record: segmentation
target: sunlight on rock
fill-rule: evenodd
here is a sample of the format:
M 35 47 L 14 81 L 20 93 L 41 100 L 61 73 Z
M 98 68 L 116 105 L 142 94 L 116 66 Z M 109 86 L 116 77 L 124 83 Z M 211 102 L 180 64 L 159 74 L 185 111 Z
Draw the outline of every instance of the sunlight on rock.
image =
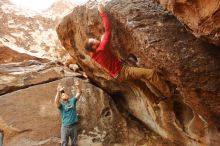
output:
M 19 7 L 21 8 L 25 8 L 30 9 L 36 11 L 41 11 L 46 9 L 53 4 L 55 0 L 45 0 L 47 1 L 43 0 L 34 1 L 26 0 L 10 0 L 11 2 L 15 4 Z
M 45 0 L 47 1 L 43 0 L 34 1 L 26 0 L 10 0 L 13 4 L 17 5 L 19 8 L 28 9 L 35 11 L 38 11 L 39 12 L 47 9 L 48 8 L 54 3 L 60 0 Z M 69 0 L 70 2 L 74 4 L 79 5 L 85 4 L 88 0 Z

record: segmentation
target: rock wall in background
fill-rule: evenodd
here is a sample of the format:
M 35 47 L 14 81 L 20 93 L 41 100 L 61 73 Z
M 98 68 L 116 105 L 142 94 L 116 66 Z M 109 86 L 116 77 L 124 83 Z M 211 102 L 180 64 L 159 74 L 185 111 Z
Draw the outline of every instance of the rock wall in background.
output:
M 214 44 L 220 47 L 220 0 L 168 0 L 160 0 L 161 5 L 165 8 L 173 13 L 177 18 L 179 20 L 184 24 L 186 25 L 187 30 L 188 30 L 196 36 L 196 37 L 205 39 Z
M 42 58 L 46 58 L 51 60 L 62 59 L 65 57 L 66 53 L 59 41 L 56 33 L 55 28 L 63 16 L 71 11 L 74 7 L 76 6 L 67 0 L 63 2 L 59 0 L 46 10 L 42 12 L 36 12 L 32 10 L 27 9 L 23 9 L 20 7 L 13 4 L 8 0 L 0 0 L 0 22 L 1 20 L 0 29 L 0 43 L 14 50 L 18 51 L 22 53 L 26 53 Z
M 120 84 L 114 80 L 106 80 L 110 77 L 102 68 L 92 61 L 85 52 L 84 47 L 84 43 L 88 37 L 100 37 L 103 32 L 101 21 L 94 1 L 90 1 L 85 5 L 74 9 L 72 13 L 66 16 L 57 28 L 57 33 L 62 44 L 69 53 L 78 63 L 87 74 L 97 85 L 101 87 L 114 97 L 115 101 L 122 106 L 131 114 L 137 118 L 157 133 L 166 138 L 179 145 L 205 145 L 216 146 L 219 142 L 219 120 L 220 114 L 219 107 L 220 103 L 219 92 L 220 61 L 219 63 L 220 53 L 218 48 L 196 38 L 186 30 L 182 24 L 176 20 L 176 18 L 162 8 L 156 1 L 152 0 L 145 1 L 141 0 L 120 0 L 122 1 L 112 0 L 104 3 L 111 21 L 113 31 L 112 36 L 112 49 L 119 57 L 125 59 L 129 53 L 135 54 L 139 58 L 141 67 L 150 68 L 154 68 L 162 72 L 164 78 L 172 88 L 174 92 L 173 97 L 157 105 L 155 104 L 154 95 L 148 92 L 148 89 L 142 81 L 131 81 Z
M 46 59 L 36 58 L 38 57 L 28 55 L 24 53 L 20 53 L 13 50 L 8 47 L 4 46 L 5 45 L 0 45 L 0 64 L 16 62 L 19 62 L 31 60 L 36 60 L 44 62 L 48 62 L 48 60 Z

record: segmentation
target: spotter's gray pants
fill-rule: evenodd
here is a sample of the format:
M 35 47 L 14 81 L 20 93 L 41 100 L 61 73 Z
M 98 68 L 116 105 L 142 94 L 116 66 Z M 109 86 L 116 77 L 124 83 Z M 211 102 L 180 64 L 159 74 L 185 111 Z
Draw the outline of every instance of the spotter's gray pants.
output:
M 73 125 L 65 126 L 66 127 L 62 126 L 61 129 L 61 146 L 68 146 L 69 138 L 70 136 L 71 142 L 71 146 L 77 146 L 77 125 L 75 124 L 71 124 Z

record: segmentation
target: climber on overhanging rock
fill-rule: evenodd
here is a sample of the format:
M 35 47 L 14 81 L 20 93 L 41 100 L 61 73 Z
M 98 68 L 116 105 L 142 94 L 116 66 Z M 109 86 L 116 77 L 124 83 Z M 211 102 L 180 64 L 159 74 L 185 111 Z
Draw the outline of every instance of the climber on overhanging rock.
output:
M 110 42 L 111 30 L 110 22 L 102 4 L 98 4 L 98 10 L 102 19 L 105 30 L 105 32 L 103 36 L 100 41 L 96 39 L 93 38 L 89 38 L 86 43 L 85 46 L 86 51 L 90 52 L 90 57 L 94 60 L 108 71 L 110 75 L 118 81 L 120 82 L 122 81 L 135 79 L 136 80 L 141 79 L 145 80 L 148 85 L 149 82 L 151 86 L 154 90 L 153 92 L 158 98 L 155 103 L 159 103 L 159 101 L 166 99 L 166 98 L 171 96 L 171 94 L 170 90 L 168 86 L 159 76 L 155 70 L 135 67 L 130 67 L 126 65 L 114 55 L 109 47 Z

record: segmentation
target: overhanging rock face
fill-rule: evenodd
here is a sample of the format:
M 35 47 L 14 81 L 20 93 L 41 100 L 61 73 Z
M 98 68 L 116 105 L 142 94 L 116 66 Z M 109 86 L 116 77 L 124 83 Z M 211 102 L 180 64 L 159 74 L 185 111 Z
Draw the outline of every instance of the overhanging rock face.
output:
M 182 145 L 216 145 L 220 142 L 219 137 L 219 123 L 220 112 L 219 108 L 220 102 L 219 94 L 220 62 L 219 63 L 220 54 L 219 49 L 211 45 L 207 44 L 196 38 L 185 30 L 184 26 L 168 13 L 153 0 L 144 1 L 140 0 L 133 1 L 131 0 L 114 0 L 104 3 L 110 17 L 113 31 L 112 36 L 112 49 L 118 56 L 124 59 L 131 53 L 136 55 L 140 60 L 141 66 L 147 68 L 156 68 L 162 71 L 165 79 L 169 82 L 171 87 L 175 90 L 175 95 L 157 106 L 154 103 L 154 95 L 148 92 L 147 87 L 140 81 L 131 81 L 121 84 L 113 80 L 106 81 L 109 77 L 106 72 L 86 55 L 84 48 L 84 43 L 88 37 L 100 37 L 103 32 L 100 18 L 96 7 L 92 1 L 83 6 L 75 8 L 72 13 L 66 16 L 56 29 L 61 42 L 70 55 L 74 58 L 87 74 L 92 79 L 100 86 L 110 93 L 118 95 L 117 101 L 132 114 L 139 119 L 146 125 L 162 136 L 171 140 L 177 144 Z
M 203 38 L 216 45 L 220 46 L 220 0 L 189 0 L 191 1 L 185 0 L 160 0 L 160 2 L 164 7 L 165 8 L 172 12 L 177 18 L 179 20 L 186 25 L 189 30 L 197 37 Z

